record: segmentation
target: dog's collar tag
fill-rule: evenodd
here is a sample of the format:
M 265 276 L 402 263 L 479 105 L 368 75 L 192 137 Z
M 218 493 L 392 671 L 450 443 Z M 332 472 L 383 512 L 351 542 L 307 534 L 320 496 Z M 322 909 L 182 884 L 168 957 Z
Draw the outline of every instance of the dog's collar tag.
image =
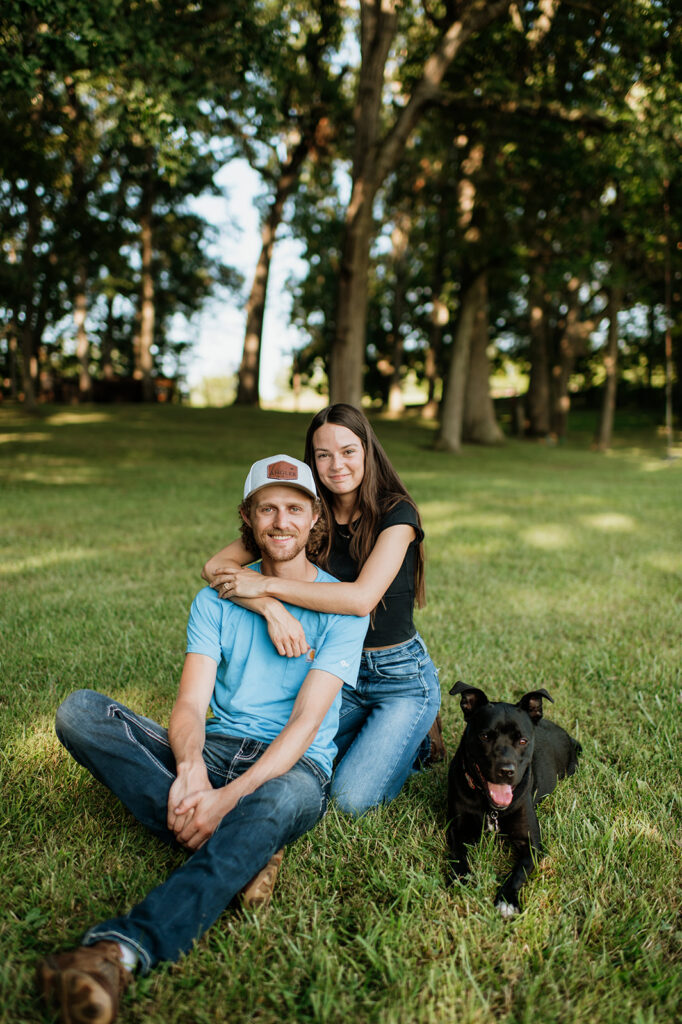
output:
M 495 833 L 499 833 L 499 828 L 498 811 L 488 811 L 486 818 L 486 825 L 487 831 Z

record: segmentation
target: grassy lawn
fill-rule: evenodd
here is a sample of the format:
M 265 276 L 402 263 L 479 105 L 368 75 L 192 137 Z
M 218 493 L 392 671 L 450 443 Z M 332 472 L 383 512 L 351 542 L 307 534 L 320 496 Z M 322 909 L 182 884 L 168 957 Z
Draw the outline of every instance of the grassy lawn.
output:
M 121 1020 L 159 1024 L 338 1022 L 401 1024 L 568 1022 L 671 1022 L 682 1017 L 681 821 L 682 645 L 682 460 L 667 463 L 654 431 L 630 421 L 607 457 L 589 452 L 590 423 L 578 423 L 566 444 L 553 448 L 510 440 L 502 449 L 467 448 L 460 458 L 432 452 L 430 427 L 408 421 L 377 424 L 378 432 L 422 511 L 427 533 L 428 606 L 419 615 L 419 628 L 441 673 L 445 734 L 453 753 L 462 727 L 459 704 L 446 693 L 459 677 L 504 700 L 543 685 L 556 701 L 547 714 L 578 737 L 584 750 L 580 771 L 543 804 L 540 815 L 548 856 L 522 894 L 525 912 L 510 923 L 500 919 L 491 902 L 509 854 L 487 836 L 474 856 L 471 883 L 448 890 L 444 885 L 445 765 L 413 778 L 393 805 L 353 822 L 332 810 L 317 828 L 287 851 L 272 907 L 254 915 L 228 910 L 186 959 L 137 981 Z M 167 408 L 46 409 L 37 419 L 0 406 L 0 815 L 0 875 L 6 909 L 0 916 L 0 1022 L 52 1021 L 33 993 L 33 969 L 39 955 L 76 944 L 86 926 L 123 911 L 166 876 L 179 858 L 155 843 L 60 747 L 53 733 L 54 710 L 66 694 L 83 685 L 99 689 L 166 723 L 179 679 L 188 610 L 204 559 L 235 534 L 242 481 L 251 461 L 280 450 L 301 457 L 307 415 Z

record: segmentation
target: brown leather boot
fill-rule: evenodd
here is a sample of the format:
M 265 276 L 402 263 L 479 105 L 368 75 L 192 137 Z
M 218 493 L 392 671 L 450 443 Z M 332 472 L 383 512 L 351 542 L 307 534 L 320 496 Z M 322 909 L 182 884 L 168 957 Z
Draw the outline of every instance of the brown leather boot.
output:
M 261 871 L 257 873 L 245 887 L 241 890 L 240 895 L 242 906 L 246 909 L 253 909 L 269 905 L 278 871 L 283 858 L 284 849 L 277 851 Z
M 112 941 L 101 941 L 87 947 L 80 947 L 74 951 L 48 955 L 37 967 L 37 980 L 41 993 L 47 1001 L 59 1006 L 64 1024 L 111 1024 L 117 1016 L 120 998 L 133 976 L 121 963 L 119 945 Z
M 424 765 L 429 766 L 438 763 L 447 759 L 447 752 L 443 737 L 441 717 L 438 713 L 428 733 L 430 741 L 430 751 L 427 759 Z

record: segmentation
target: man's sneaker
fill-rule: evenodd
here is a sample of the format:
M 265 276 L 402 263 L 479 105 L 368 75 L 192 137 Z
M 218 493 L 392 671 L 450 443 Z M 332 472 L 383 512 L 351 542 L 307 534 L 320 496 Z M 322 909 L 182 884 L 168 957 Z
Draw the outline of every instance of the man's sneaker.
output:
M 38 986 L 44 998 L 59 1007 L 64 1024 L 111 1024 L 117 1016 L 120 999 L 133 975 L 122 966 L 120 946 L 114 941 L 101 941 L 91 946 L 80 947 L 74 951 L 50 955 L 40 962 L 37 969 Z
M 428 733 L 430 744 L 430 749 L 429 754 L 425 762 L 425 766 L 429 766 L 447 760 L 447 752 L 443 737 L 441 717 L 438 713 Z
M 269 905 L 278 871 L 283 858 L 284 849 L 277 851 L 261 871 L 257 873 L 245 887 L 241 890 L 240 895 L 242 906 L 246 909 L 253 909 Z

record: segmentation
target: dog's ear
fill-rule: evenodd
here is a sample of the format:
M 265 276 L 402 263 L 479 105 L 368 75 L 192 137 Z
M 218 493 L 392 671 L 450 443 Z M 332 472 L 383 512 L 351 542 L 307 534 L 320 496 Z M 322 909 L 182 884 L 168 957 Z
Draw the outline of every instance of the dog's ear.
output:
M 527 712 L 532 721 L 536 724 L 543 716 L 543 708 L 542 703 L 543 697 L 553 703 L 553 699 L 545 689 L 538 689 L 525 694 L 517 704 L 518 707 Z
M 461 694 L 460 706 L 461 706 L 465 720 L 469 720 L 474 711 L 488 703 L 489 703 L 487 696 L 482 690 L 469 686 L 461 681 L 457 681 L 449 691 L 450 695 Z

